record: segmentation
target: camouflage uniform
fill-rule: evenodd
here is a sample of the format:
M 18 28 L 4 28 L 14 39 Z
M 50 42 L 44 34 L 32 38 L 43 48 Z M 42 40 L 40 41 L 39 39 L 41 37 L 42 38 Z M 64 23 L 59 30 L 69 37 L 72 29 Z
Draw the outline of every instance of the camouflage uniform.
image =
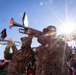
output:
M 4 54 L 5 59 L 9 60 L 8 59 L 11 59 L 11 61 L 8 67 L 8 72 L 7 72 L 7 75 L 22 75 L 26 73 L 26 67 L 28 67 L 28 63 L 31 62 L 31 60 L 33 60 L 34 57 L 34 55 L 30 45 L 31 43 L 30 42 L 32 42 L 26 38 L 24 39 L 24 42 L 25 43 L 24 46 L 21 46 L 21 50 L 17 50 L 17 48 L 15 46 L 12 46 L 13 53 L 11 55 L 9 50 L 9 48 L 6 48 Z M 10 56 L 11 58 L 9 58 Z M 25 46 L 25 47 L 24 46 Z
M 13 53 L 10 53 L 10 47 L 7 46 L 5 49 L 4 54 L 4 58 L 8 60 L 11 60 L 13 55 Z
M 34 48 L 37 50 L 35 51 L 36 57 L 36 61 L 37 59 L 36 64 L 36 75 L 67 75 L 67 71 L 68 73 L 67 69 L 68 70 L 66 62 L 68 55 L 68 47 L 67 43 L 63 40 L 58 38 L 53 38 L 50 36 L 51 37 L 43 38 L 39 38 L 39 41 L 42 45 L 38 47 Z
M 36 59 L 37 59 L 36 64 L 36 75 L 67 75 L 65 71 L 67 71 L 66 58 L 67 60 L 68 54 L 68 48 L 66 43 L 65 45 L 65 42 L 60 39 L 54 39 L 53 43 L 52 44 L 54 45 L 51 50 L 49 47 L 41 46 L 37 47 L 36 50 L 36 56 L 37 54 Z

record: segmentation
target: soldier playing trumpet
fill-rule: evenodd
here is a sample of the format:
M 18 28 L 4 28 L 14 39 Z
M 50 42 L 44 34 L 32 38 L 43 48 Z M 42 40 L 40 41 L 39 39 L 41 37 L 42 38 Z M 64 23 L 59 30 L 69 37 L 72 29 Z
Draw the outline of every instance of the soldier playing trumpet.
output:
M 17 50 L 16 46 L 14 45 L 12 41 L 10 41 L 12 42 L 8 41 L 8 48 L 7 46 L 4 52 L 4 55 L 5 59 L 10 60 L 11 60 L 11 61 L 8 67 L 7 75 L 24 75 L 22 74 L 26 75 L 27 70 L 29 63 L 33 61 L 34 59 L 34 54 L 31 48 L 32 38 L 33 37 L 28 37 L 30 36 L 26 37 L 22 37 L 21 39 L 22 45 L 20 50 Z M 10 54 L 10 48 L 12 48 L 13 52 L 14 53 Z M 32 75 L 33 75 L 33 74 L 32 73 Z
M 51 25 L 52 26 L 48 26 L 48 27 L 43 29 L 44 34 L 38 37 L 38 41 L 41 45 L 35 48 L 36 52 L 35 50 L 36 58 L 36 73 L 34 74 L 39 75 L 68 75 L 68 67 L 66 63 L 67 62 L 68 54 L 68 47 L 67 43 L 63 40 L 56 37 L 56 27 Z

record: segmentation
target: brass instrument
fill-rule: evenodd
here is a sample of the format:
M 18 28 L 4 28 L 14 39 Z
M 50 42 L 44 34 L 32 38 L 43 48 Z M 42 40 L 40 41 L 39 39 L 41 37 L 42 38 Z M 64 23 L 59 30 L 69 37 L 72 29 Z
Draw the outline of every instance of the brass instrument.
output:
M 7 35 L 6 29 L 5 28 L 1 31 L 0 35 L 0 39 L 5 39 Z
M 10 19 L 10 26 L 11 24 L 10 28 L 15 27 L 13 26 L 17 27 L 21 27 L 19 30 L 19 32 L 24 34 L 33 35 L 36 37 L 37 37 L 41 34 L 42 34 L 44 33 L 40 31 L 35 29 L 24 26 L 25 25 L 27 24 L 25 24 L 27 22 L 24 21 L 26 17 L 25 14 L 27 13 L 24 13 L 22 21 L 23 24 L 22 25 L 15 22 L 13 18 Z M 25 23 L 24 23 L 24 22 L 25 22 Z
M 10 40 L 6 40 L 0 39 L 0 45 L 7 45 L 7 42 Z M 15 45 L 16 46 L 20 46 L 21 43 L 17 41 L 13 41 Z M 12 41 L 12 40 L 11 39 L 11 41 Z
M 7 45 L 7 42 L 10 40 L 3 40 L 6 38 L 7 34 L 5 27 L 1 32 L 0 35 L 0 45 Z M 21 43 L 17 41 L 14 41 L 14 44 L 17 46 L 19 46 Z M 12 40 L 11 39 L 11 41 L 12 41 Z

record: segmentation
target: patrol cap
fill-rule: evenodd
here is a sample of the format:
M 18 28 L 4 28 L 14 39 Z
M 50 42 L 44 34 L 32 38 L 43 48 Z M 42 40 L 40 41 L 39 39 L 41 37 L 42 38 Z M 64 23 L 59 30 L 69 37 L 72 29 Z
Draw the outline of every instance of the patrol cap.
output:
M 25 41 L 29 39 L 26 37 L 21 37 L 20 39 L 21 41 Z
M 56 32 L 56 27 L 52 25 L 48 26 L 48 27 L 43 29 L 43 31 L 44 33 L 49 31 L 52 32 Z
M 21 37 L 20 39 L 23 45 L 25 42 L 25 46 L 27 43 L 28 46 L 33 42 L 27 38 L 29 37 Z

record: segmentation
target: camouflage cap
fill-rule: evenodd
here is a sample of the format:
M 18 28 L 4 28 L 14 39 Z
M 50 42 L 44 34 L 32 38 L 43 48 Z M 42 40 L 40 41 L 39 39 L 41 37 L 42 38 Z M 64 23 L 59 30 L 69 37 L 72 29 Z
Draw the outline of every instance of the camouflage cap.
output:
M 29 37 L 22 37 L 20 38 L 23 46 L 30 46 L 32 42 L 32 41 L 27 38 Z
M 25 41 L 29 39 L 26 37 L 21 37 L 20 39 L 21 41 Z
M 43 31 L 44 33 L 49 31 L 52 32 L 56 32 L 56 27 L 52 25 L 48 26 L 48 27 L 43 29 Z

